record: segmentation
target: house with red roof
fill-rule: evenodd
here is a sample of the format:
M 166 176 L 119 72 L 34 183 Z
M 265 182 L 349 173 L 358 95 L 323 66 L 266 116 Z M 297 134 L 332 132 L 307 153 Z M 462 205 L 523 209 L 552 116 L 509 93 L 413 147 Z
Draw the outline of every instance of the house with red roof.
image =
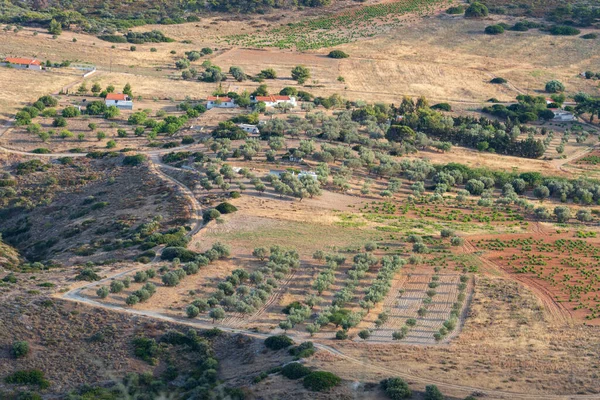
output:
M 220 96 L 210 96 L 207 98 L 207 102 L 206 106 L 207 110 L 209 110 L 213 108 L 232 108 L 237 107 L 234 100 L 232 98 Z
M 10 66 L 17 69 L 21 69 L 42 70 L 42 64 L 39 60 L 27 58 L 11 57 L 6 57 L 3 63 L 4 66 Z
M 264 102 L 267 107 L 274 107 L 282 103 L 291 104 L 293 108 L 297 105 L 296 98 L 292 96 L 282 95 L 269 95 L 267 96 L 255 96 L 253 100 L 254 103 Z
M 105 103 L 107 107 L 114 106 L 120 109 L 131 110 L 133 109 L 133 101 L 128 95 L 119 93 L 108 93 L 105 99 Z

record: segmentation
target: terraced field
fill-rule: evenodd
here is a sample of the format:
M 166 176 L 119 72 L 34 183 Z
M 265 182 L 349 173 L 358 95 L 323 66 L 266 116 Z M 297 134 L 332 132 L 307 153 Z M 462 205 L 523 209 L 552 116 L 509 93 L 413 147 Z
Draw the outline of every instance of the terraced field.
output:
M 393 340 L 392 334 L 401 330 L 408 319 L 416 319 L 416 325 L 410 327 L 405 337 L 400 340 L 401 343 L 422 345 L 440 343 L 434 338 L 434 334 L 440 330 L 445 322 L 450 318 L 453 306 L 458 300 L 459 295 L 460 275 L 454 274 L 439 274 L 439 286 L 435 289 L 436 293 L 431 302 L 427 307 L 426 315 L 420 316 L 419 311 L 424 305 L 424 300 L 428 297 L 427 292 L 434 273 L 419 273 L 411 274 L 396 281 L 390 294 L 384 302 L 384 308 L 389 314 L 388 320 L 379 327 L 374 327 L 368 342 L 389 342 Z M 451 333 L 441 341 L 446 341 L 453 335 Z

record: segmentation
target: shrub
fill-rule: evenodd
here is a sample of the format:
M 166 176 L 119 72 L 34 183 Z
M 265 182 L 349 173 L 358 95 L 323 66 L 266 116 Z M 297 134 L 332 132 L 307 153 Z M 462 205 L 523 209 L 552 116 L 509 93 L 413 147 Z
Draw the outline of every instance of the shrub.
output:
M 340 384 L 341 382 L 341 378 L 334 374 L 329 372 L 323 371 L 314 371 L 305 377 L 303 383 L 306 388 L 312 391 L 325 391 Z
M 337 330 L 335 338 L 338 340 L 345 340 L 348 338 L 348 334 L 346 330 Z
M 598 38 L 598 34 L 594 33 L 590 33 L 581 36 L 582 39 L 596 39 Z
M 451 105 L 447 103 L 437 103 L 431 107 L 431 109 L 443 111 L 447 111 L 448 112 L 452 111 Z
M 468 18 L 480 18 L 488 16 L 489 11 L 486 5 L 483 4 L 479 2 L 473 2 L 465 11 L 465 17 Z
M 28 343 L 25 341 L 17 341 L 13 343 L 11 350 L 11 355 L 15 358 L 20 358 L 24 357 L 29 354 L 30 349 Z
M 227 202 L 222 202 L 224 203 L 221 203 L 217 206 L 214 208 L 222 214 L 228 214 L 237 211 L 237 208 L 231 204 Z
M 485 28 L 484 33 L 490 35 L 496 35 L 504 33 L 504 27 L 500 25 L 490 25 Z
M 452 15 L 456 15 L 463 14 L 465 10 L 464 7 L 460 6 L 452 6 L 446 10 L 446 13 Z
M 426 387 L 424 399 L 427 400 L 443 400 L 445 399 L 443 395 L 437 387 L 436 385 L 427 385 Z
M 366 340 L 371 336 L 371 332 L 367 329 L 366 329 L 359 331 L 358 335 L 361 339 Z
M 546 92 L 553 93 L 557 93 L 565 91 L 565 87 L 560 81 L 556 80 L 552 80 L 548 82 L 547 82 L 545 86 L 545 87 Z
M 105 286 L 100 286 L 102 287 L 98 288 L 97 292 L 96 292 L 98 296 L 99 297 L 103 299 L 107 297 L 109 293 L 109 289 Z
M 412 397 L 412 393 L 407 384 L 403 379 L 399 378 L 389 378 L 379 382 L 382 388 L 390 399 L 395 400 L 410 398 Z
M 10 384 L 27 385 L 37 385 L 41 389 L 45 389 L 50 386 L 50 382 L 44 378 L 44 374 L 41 370 L 35 369 L 31 369 L 29 370 L 25 370 L 17 371 L 10 375 L 6 376 L 5 382 Z
M 271 336 L 266 339 L 264 343 L 266 347 L 272 350 L 278 350 L 289 347 L 294 343 L 292 339 L 285 335 L 277 335 L 275 336 Z
M 125 156 L 123 160 L 123 165 L 132 166 L 136 166 L 141 164 L 146 161 L 146 156 L 142 154 L 139 154 L 135 155 Z
M 177 257 L 181 262 L 185 262 L 194 261 L 196 258 L 197 254 L 192 251 L 187 249 L 184 247 L 166 247 L 160 256 L 161 259 L 171 261 Z
M 348 58 L 349 56 L 348 54 L 340 50 L 332 50 L 328 55 L 328 57 L 336 59 Z
M 550 28 L 549 32 L 553 35 L 560 35 L 571 36 L 578 35 L 582 32 L 581 31 L 573 27 L 569 26 L 565 26 L 555 25 Z
M 291 348 L 290 349 L 289 351 L 291 355 L 295 356 L 297 358 L 306 358 L 312 356 L 315 352 L 314 346 L 312 342 L 304 342 L 299 345 Z
M 289 379 L 298 379 L 306 376 L 310 374 L 311 370 L 305 366 L 297 362 L 293 362 L 286 365 L 281 369 L 281 374 Z

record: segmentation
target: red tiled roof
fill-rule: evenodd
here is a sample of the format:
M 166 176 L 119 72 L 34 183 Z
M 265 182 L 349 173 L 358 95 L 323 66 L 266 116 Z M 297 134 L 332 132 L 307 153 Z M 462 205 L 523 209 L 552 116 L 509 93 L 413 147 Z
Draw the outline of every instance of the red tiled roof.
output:
M 255 99 L 257 101 L 267 102 L 286 101 L 291 101 L 290 96 L 274 95 L 270 95 L 268 96 L 256 96 Z
M 214 101 L 218 100 L 222 102 L 230 102 L 231 100 L 231 98 L 227 97 L 211 96 L 208 96 L 207 99 L 209 101 Z
M 106 100 L 115 100 L 126 101 L 127 99 L 127 95 L 123 94 L 112 93 L 108 93 L 106 97 Z
M 24 58 L 12 57 L 8 57 L 7 56 L 6 61 L 12 64 L 29 65 L 41 65 L 40 61 L 39 61 L 35 59 Z

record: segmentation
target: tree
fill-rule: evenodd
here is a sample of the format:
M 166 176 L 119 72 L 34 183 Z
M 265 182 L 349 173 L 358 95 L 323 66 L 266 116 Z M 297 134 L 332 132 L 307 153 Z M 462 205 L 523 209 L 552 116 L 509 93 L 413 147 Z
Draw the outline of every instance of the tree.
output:
M 128 96 L 133 97 L 132 88 L 130 84 L 128 83 L 127 82 L 123 89 L 123 94 L 127 94 Z
M 547 82 L 545 86 L 545 91 L 551 93 L 555 93 L 564 92 L 565 88 L 565 87 L 560 81 L 556 80 L 552 80 L 548 82 Z
M 62 32 L 62 27 L 61 23 L 60 23 L 54 19 L 52 19 L 49 24 L 48 31 L 51 34 L 56 35 L 60 35 Z
M 94 83 L 91 89 L 92 93 L 96 94 L 96 95 L 102 91 L 102 89 L 98 82 Z
M 104 118 L 109 119 L 113 119 L 120 115 L 120 111 L 116 106 L 112 105 L 108 107 L 104 113 Z
M 556 206 L 554 210 L 554 214 L 556 217 L 558 222 L 561 223 L 565 223 L 569 220 L 571 215 L 569 207 L 565 206 Z
M 195 306 L 191 304 L 186 307 L 186 314 L 188 317 L 189 318 L 194 318 L 198 316 L 200 312 L 200 310 Z
M 99 297 L 103 299 L 107 297 L 109 294 L 109 289 L 105 286 L 101 286 L 96 292 L 96 293 Z
M 225 318 L 225 312 L 222 307 L 217 307 L 212 309 L 211 309 L 209 313 L 210 318 L 212 318 L 214 324 L 216 320 L 221 320 Z
M 548 187 L 541 185 L 535 188 L 533 192 L 534 196 L 537 198 L 541 201 L 542 201 L 550 196 L 550 192 L 548 188 Z
M 416 136 L 415 131 L 411 128 L 407 126 L 403 125 L 392 125 L 388 130 L 385 135 L 386 139 L 391 142 L 402 142 L 407 141 L 405 142 L 413 143 Z
M 97 136 L 96 134 L 98 141 L 100 141 L 106 138 L 106 133 L 102 131 L 98 131 Z
M 110 292 L 113 293 L 120 293 L 124 288 L 124 283 L 120 281 L 115 280 L 111 282 L 110 288 Z
M 443 395 L 437 387 L 436 385 L 427 385 L 426 387 L 424 399 L 427 400 L 443 400 L 445 399 Z
M 293 79 L 297 81 L 300 84 L 304 84 L 309 77 L 311 76 L 310 71 L 307 67 L 300 65 L 292 69 L 291 74 Z
M 487 6 L 479 2 L 473 2 L 465 11 L 465 17 L 468 18 L 478 18 L 487 17 L 489 12 Z
M 363 330 L 361 330 L 358 334 L 358 335 L 361 339 L 366 340 L 371 336 L 371 332 L 367 329 Z
M 481 195 L 485 189 L 485 184 L 479 180 L 474 179 L 470 179 L 465 186 L 466 190 L 473 195 Z
M 592 215 L 590 210 L 588 209 L 581 209 L 577 211 L 576 216 L 577 220 L 581 222 L 590 222 L 592 219 Z
M 252 255 L 256 257 L 262 262 L 267 257 L 268 253 L 267 249 L 263 247 L 258 247 L 254 249 Z

